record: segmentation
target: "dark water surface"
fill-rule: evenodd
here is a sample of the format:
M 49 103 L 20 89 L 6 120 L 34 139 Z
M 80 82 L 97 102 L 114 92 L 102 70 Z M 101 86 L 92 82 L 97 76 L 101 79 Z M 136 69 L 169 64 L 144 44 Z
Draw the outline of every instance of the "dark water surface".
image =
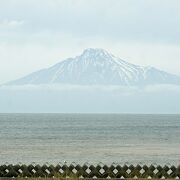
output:
M 43 163 L 47 162 L 56 164 L 65 160 L 69 163 L 74 161 L 78 163 L 82 163 L 86 162 L 95 163 L 101 162 L 109 164 L 113 162 L 121 163 L 122 164 L 126 162 L 133 163 L 144 163 L 148 164 L 153 163 L 163 164 L 167 163 L 176 164 L 180 164 L 180 115 L 139 115 L 105 114 L 0 114 L 0 164 L 8 162 L 11 163 L 16 163 L 20 162 L 25 163 L 29 163 L 34 162 L 39 163 Z

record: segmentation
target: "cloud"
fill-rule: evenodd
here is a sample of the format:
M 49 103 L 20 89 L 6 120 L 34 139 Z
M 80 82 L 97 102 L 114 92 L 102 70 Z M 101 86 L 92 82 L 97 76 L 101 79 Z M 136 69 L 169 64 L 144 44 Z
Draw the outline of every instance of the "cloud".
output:
M 154 85 L 148 86 L 144 88 L 144 91 L 148 93 L 156 93 L 159 92 L 157 93 L 164 92 L 176 92 L 180 93 L 180 85 L 175 85 L 166 84 L 162 85 Z
M 83 38 L 86 37 L 99 37 L 108 39 L 112 39 L 115 41 L 132 41 L 151 42 L 180 43 L 179 33 L 180 27 L 180 13 L 179 15 L 180 7 L 180 1 L 174 0 L 170 3 L 166 0 L 162 1 L 158 0 L 151 0 L 143 1 L 139 0 L 135 1 L 127 0 L 84 0 L 77 0 L 75 4 L 72 0 L 63 1 L 61 0 L 39 0 L 38 2 L 33 0 L 29 1 L 18 0 L 14 2 L 9 0 L 0 3 L 0 15 L 5 18 L 9 16 L 10 18 L 23 19 L 27 20 L 29 24 L 25 27 L 25 31 L 30 33 L 46 31 L 53 33 L 65 32 L 77 37 Z
M 114 95 L 123 95 L 127 96 L 135 94 L 150 93 L 173 92 L 180 93 L 180 85 L 163 84 L 161 85 L 151 85 L 143 87 L 129 86 L 108 85 L 81 85 L 61 84 L 54 84 L 48 85 L 44 84 L 38 85 L 32 85 L 28 84 L 30 85 L 4 85 L 0 86 L 0 90 L 19 91 L 57 91 L 61 92 L 62 91 L 66 92 L 67 91 L 71 91 L 75 92 L 77 91 L 82 92 L 80 91 L 89 92 L 99 92 L 110 93 Z
M 0 87 L 0 112 L 4 113 L 7 112 L 30 112 L 28 113 L 37 112 L 42 112 L 49 113 L 47 112 L 66 113 L 100 113 L 180 113 L 180 86 L 163 85 L 161 86 L 151 86 L 141 89 L 134 87 L 110 86 L 76 86 L 68 85 L 64 86 L 56 85 L 48 86 L 44 85 L 36 86 L 26 85 L 28 86 L 8 86 Z
M 139 89 L 136 87 L 129 87 L 125 86 L 111 85 L 108 86 L 104 85 L 80 85 L 62 84 L 46 84 L 34 85 L 28 84 L 30 85 L 2 85 L 0 88 L 2 90 L 28 90 L 32 91 L 41 90 L 39 91 L 45 90 L 49 90 L 64 91 L 68 90 L 77 91 L 81 90 L 84 91 L 104 91 L 108 92 L 115 91 L 127 92 L 128 90 L 131 91 L 135 91 Z
M 12 28 L 20 26 L 24 24 L 24 21 L 20 20 L 8 20 L 6 19 L 0 22 L 0 28 Z

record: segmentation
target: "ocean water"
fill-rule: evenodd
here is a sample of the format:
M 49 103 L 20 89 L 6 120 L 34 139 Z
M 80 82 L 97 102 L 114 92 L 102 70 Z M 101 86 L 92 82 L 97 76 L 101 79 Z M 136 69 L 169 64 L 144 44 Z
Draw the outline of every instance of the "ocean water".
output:
M 30 163 L 34 162 L 42 164 L 47 162 L 54 164 L 61 162 L 67 161 L 67 163 L 75 162 L 81 164 L 87 162 L 95 164 L 102 162 L 106 164 L 110 164 L 114 162 L 120 164 L 129 163 L 138 164 L 136 163 L 149 164 L 155 163 L 160 164 L 180 164 L 180 115 L 153 115 L 99 114 L 0 114 L 0 164 L 9 163 Z

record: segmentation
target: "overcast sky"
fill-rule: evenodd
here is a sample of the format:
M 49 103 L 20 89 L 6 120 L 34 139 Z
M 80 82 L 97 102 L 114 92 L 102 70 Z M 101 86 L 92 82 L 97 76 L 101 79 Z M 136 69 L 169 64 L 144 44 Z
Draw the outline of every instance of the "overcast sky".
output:
M 0 0 L 0 83 L 15 79 L 44 67 L 50 66 L 68 57 L 75 56 L 79 54 L 86 48 L 92 47 L 105 49 L 125 60 L 140 65 L 151 65 L 166 71 L 180 75 L 180 0 Z

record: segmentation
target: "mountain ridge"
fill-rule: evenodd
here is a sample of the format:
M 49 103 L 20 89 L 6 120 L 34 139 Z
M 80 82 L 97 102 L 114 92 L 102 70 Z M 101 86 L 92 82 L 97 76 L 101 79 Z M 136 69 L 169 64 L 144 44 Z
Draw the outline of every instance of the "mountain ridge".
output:
M 172 74 L 166 72 L 150 66 L 141 66 L 129 63 L 117 57 L 103 49 L 97 48 L 89 48 L 84 50 L 82 54 L 73 58 L 68 58 L 54 65 L 49 68 L 42 69 L 38 71 L 32 73 L 22 78 L 7 83 L 7 85 L 22 85 L 31 84 L 35 85 L 42 84 L 60 84 L 93 85 L 112 85 L 135 86 L 143 86 L 157 84 L 176 84 L 180 85 L 180 77 L 176 75 Z

